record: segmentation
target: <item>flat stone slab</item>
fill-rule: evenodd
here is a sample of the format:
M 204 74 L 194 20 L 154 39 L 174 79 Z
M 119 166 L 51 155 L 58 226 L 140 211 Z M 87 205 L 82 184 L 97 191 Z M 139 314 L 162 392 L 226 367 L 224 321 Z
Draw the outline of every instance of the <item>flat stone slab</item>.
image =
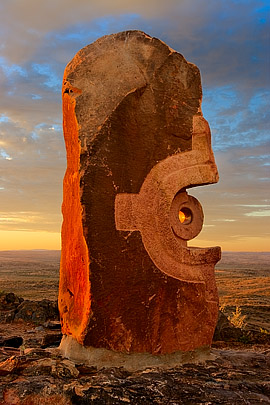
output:
M 199 363 L 215 358 L 210 353 L 209 347 L 201 347 L 193 351 L 184 352 L 182 351 L 178 351 L 173 353 L 158 355 L 154 355 L 147 353 L 123 353 L 101 348 L 87 347 L 82 347 L 75 339 L 70 336 L 64 336 L 59 348 L 61 354 L 78 364 L 82 363 L 92 367 L 96 367 L 97 369 L 117 367 L 121 367 L 128 371 L 141 371 L 150 368 L 156 367 L 164 369 L 168 369 L 176 367 L 182 364 L 191 363 Z

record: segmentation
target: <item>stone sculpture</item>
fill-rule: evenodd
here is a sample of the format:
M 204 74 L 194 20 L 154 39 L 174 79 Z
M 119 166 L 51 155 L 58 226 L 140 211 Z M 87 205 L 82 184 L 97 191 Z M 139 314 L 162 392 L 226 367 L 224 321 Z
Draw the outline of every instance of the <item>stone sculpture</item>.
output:
M 196 248 L 187 246 L 187 241 L 195 237 L 202 229 L 203 215 L 200 203 L 186 192 L 191 187 L 218 182 L 218 175 L 211 147 L 211 136 L 208 124 L 201 114 L 202 91 L 199 69 L 161 41 L 138 31 L 127 31 L 101 38 L 80 51 L 66 67 L 63 83 L 63 121 L 67 155 L 67 168 L 64 180 L 62 251 L 60 275 L 59 305 L 64 338 L 62 348 L 70 357 L 72 349 L 67 349 L 68 342 L 73 341 L 87 348 L 101 348 L 123 353 L 148 353 L 155 355 L 192 350 L 211 344 L 218 313 L 218 298 L 214 275 L 214 266 L 220 258 L 220 247 Z

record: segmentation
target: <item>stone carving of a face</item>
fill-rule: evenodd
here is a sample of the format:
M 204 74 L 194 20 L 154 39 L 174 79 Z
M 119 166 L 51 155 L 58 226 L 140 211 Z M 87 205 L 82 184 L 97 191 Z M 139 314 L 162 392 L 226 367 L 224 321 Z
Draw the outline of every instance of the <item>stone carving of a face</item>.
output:
M 127 352 L 170 353 L 179 350 L 191 350 L 211 343 L 218 312 L 218 299 L 214 276 L 214 266 L 220 257 L 220 249 L 216 247 L 201 249 L 187 246 L 187 242 L 200 232 L 203 221 L 203 212 L 199 202 L 188 193 L 192 187 L 218 182 L 218 175 L 211 147 L 210 129 L 201 112 L 201 83 L 199 69 L 161 41 L 138 31 L 129 31 L 104 37 L 80 51 L 66 68 L 63 85 L 64 132 L 66 141 L 68 166 L 64 182 L 62 250 L 59 303 L 63 333 L 72 337 L 85 346 L 98 347 Z

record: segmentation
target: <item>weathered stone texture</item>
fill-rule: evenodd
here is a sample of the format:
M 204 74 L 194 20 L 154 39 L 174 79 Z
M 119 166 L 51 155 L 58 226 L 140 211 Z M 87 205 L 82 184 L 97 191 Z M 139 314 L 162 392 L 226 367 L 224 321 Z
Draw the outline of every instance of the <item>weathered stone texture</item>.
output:
M 93 367 L 75 364 L 64 359 L 55 352 L 43 351 L 33 351 L 23 356 L 13 356 L 0 364 L 0 405 L 11 405 L 18 404 L 27 405 L 68 404 L 81 405 L 86 404 L 107 405 L 134 404 L 138 405 L 189 404 L 207 404 L 211 405 L 222 404 L 240 405 L 245 404 L 270 404 L 270 386 L 269 377 L 270 355 L 269 350 L 258 352 L 238 350 L 212 350 L 212 359 L 206 363 L 194 364 L 188 364 L 169 369 L 152 368 L 142 371 L 130 372 L 120 368 L 104 368 L 98 371 Z
M 64 181 L 62 244 L 59 302 L 63 333 L 71 336 L 83 345 L 123 352 L 145 352 L 157 354 L 191 350 L 201 346 L 210 345 L 217 320 L 218 300 L 213 268 L 220 256 L 220 248 L 198 249 L 187 247 L 187 241 L 201 230 L 203 216 L 199 203 L 186 195 L 186 188 L 218 181 L 218 176 L 211 148 L 209 128 L 201 113 L 201 84 L 199 69 L 159 40 L 138 31 L 128 31 L 104 37 L 81 50 L 66 67 L 63 83 L 63 111 L 64 131 L 67 153 L 67 169 Z M 186 204 L 196 211 L 191 226 L 177 224 L 179 208 Z

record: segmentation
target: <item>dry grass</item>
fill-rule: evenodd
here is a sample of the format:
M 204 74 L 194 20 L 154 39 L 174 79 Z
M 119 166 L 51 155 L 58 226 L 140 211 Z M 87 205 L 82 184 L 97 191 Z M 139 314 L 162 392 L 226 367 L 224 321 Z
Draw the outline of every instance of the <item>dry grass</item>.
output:
M 225 314 L 232 318 L 238 307 L 241 312 L 241 316 L 245 316 L 245 321 L 249 328 L 259 330 L 261 327 L 269 332 L 270 328 L 270 252 L 259 253 L 249 252 L 223 252 L 222 259 L 216 267 L 216 278 L 219 294 L 220 304 Z

